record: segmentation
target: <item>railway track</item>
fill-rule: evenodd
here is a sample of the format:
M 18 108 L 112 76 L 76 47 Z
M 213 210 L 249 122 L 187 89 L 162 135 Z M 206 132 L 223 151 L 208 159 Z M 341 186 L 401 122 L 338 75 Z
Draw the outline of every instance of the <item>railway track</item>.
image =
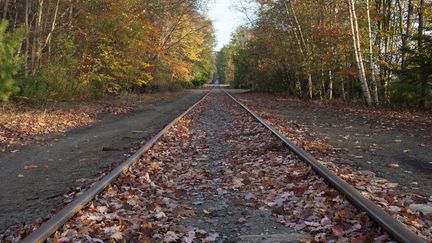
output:
M 213 90 L 162 130 L 131 157 L 28 236 L 21 242 L 66 241 L 146 241 L 189 242 L 195 241 L 231 240 L 247 242 L 274 241 L 285 239 L 300 240 L 342 240 L 355 239 L 387 241 L 393 239 L 402 242 L 427 242 L 397 221 L 368 199 L 278 132 L 255 113 L 223 90 Z

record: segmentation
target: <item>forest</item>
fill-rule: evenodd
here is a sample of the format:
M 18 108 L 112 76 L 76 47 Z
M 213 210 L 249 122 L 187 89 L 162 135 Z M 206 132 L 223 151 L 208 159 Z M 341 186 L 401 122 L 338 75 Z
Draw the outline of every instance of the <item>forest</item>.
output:
M 202 2 L 197 0 L 123 1 L 97 0 L 88 1 L 78 0 L 0 0 L 0 101 L 11 99 L 36 101 L 93 99 L 128 92 L 153 92 L 198 86 L 210 80 L 214 71 L 213 57 L 214 35 L 212 24 L 202 11 Z
M 217 53 L 217 68 L 220 80 L 240 88 L 249 88 L 262 91 L 279 93 L 309 99 L 331 100 L 336 99 L 358 102 L 362 102 L 368 106 L 375 105 L 399 105 L 429 110 L 432 106 L 432 2 L 428 0 L 336 0 L 330 1 L 318 0 L 290 1 L 282 0 L 273 1 L 257 0 L 258 9 L 255 17 L 249 24 L 239 27 L 233 35 L 230 43 Z
M 0 5 L 0 99 L 5 102 L 9 99 L 37 101 L 44 100 L 71 100 L 92 99 L 128 92 L 142 93 L 196 87 L 212 80 L 216 71 L 221 81 L 237 88 L 247 88 L 259 91 L 272 92 L 308 99 L 330 100 L 335 99 L 358 102 L 368 105 L 400 105 L 425 109 L 432 108 L 432 2 L 428 0 L 340 0 L 326 1 L 322 0 L 288 1 L 247 0 L 259 5 L 252 17 L 246 16 L 250 23 L 239 27 L 232 35 L 231 42 L 214 54 L 215 36 L 212 23 L 205 14 L 206 1 L 194 0 L 128 1 L 36 0 L 1 0 Z

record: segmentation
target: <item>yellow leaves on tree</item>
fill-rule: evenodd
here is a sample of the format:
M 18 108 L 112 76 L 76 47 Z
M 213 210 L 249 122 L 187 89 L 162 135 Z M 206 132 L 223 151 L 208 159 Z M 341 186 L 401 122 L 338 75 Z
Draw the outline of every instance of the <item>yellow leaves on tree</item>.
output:
M 167 79 L 173 82 L 192 82 L 204 69 L 208 70 L 212 69 L 211 60 L 211 52 L 214 41 L 212 23 L 202 15 L 192 3 L 180 1 L 164 0 L 159 3 L 149 2 L 127 1 L 118 2 L 114 1 L 98 1 L 85 3 L 86 17 L 81 24 L 85 30 L 85 48 L 83 48 L 82 68 L 83 72 L 81 76 L 82 82 L 89 83 L 107 93 L 118 93 L 124 90 L 129 90 L 146 86 L 155 79 Z

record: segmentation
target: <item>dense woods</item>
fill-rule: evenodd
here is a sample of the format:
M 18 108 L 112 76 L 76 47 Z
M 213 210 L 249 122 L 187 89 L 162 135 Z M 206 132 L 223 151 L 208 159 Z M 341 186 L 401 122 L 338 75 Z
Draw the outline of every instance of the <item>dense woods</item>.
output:
M 4 101 L 13 96 L 20 99 L 43 100 L 49 99 L 60 100 L 94 98 L 126 92 L 145 92 L 199 86 L 212 78 L 215 70 L 213 59 L 214 36 L 212 24 L 204 14 L 203 1 L 195 0 L 126 1 L 38 0 L 0 0 L 0 99 Z M 336 0 L 332 1 L 314 0 L 299 1 L 293 0 L 279 0 L 275 1 L 257 0 L 258 7 L 256 18 L 248 25 L 239 27 L 233 35 L 231 43 L 216 54 L 218 76 L 221 81 L 231 83 L 236 87 L 243 87 L 272 92 L 279 92 L 309 99 L 337 99 L 361 101 L 368 105 L 394 103 L 426 108 L 432 107 L 432 2 L 428 0 Z
M 52 99 L 60 100 L 92 98 L 132 91 L 143 92 L 189 87 L 207 82 L 213 75 L 213 55 L 214 37 L 212 24 L 203 13 L 200 0 L 172 0 L 144 1 L 140 0 L 120 1 L 92 0 L 94 1 L 72 0 L 61 1 L 57 0 L 0 0 L 0 99 L 6 101 L 11 95 L 20 98 L 38 100 Z
M 246 87 L 264 91 L 284 93 L 310 99 L 332 99 L 336 98 L 345 100 L 362 101 L 367 105 L 396 103 L 418 107 L 428 108 L 432 107 L 432 2 L 428 0 L 336 0 L 332 1 L 314 0 L 297 1 L 293 0 L 282 0 L 272 1 L 258 0 L 257 18 L 251 25 L 242 27 L 233 35 L 231 43 L 223 48 L 218 54 L 218 72 L 222 81 L 229 82 L 238 87 Z

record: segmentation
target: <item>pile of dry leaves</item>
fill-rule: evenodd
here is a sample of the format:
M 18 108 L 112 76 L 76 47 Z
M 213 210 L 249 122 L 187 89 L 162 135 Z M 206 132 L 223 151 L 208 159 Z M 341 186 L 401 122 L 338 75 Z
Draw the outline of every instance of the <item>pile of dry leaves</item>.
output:
M 73 128 L 89 124 L 99 119 L 104 114 L 119 114 L 126 113 L 141 105 L 154 101 L 169 99 L 165 96 L 158 97 L 154 96 L 136 96 L 123 99 L 113 99 L 96 102 L 80 102 L 60 103 L 47 107 L 33 107 L 22 104 L 7 104 L 0 108 L 1 113 L 0 120 L 0 151 L 5 151 L 14 145 L 20 145 L 28 143 L 31 138 L 40 135 L 54 133 L 61 133 Z

